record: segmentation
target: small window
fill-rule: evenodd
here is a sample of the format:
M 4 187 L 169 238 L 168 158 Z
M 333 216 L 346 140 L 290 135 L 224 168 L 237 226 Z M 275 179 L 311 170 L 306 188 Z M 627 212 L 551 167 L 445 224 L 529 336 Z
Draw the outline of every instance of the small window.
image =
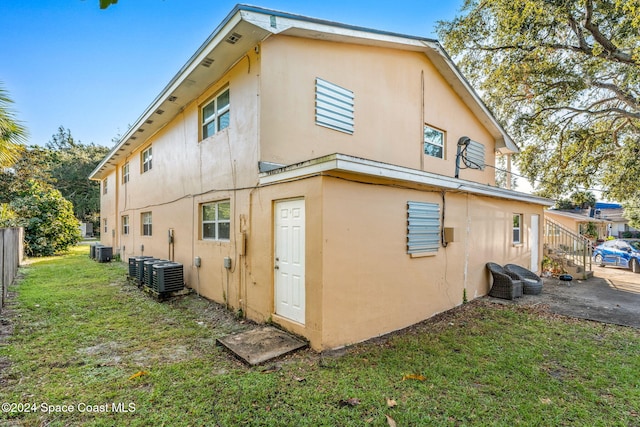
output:
M 441 239 L 440 236 L 440 209 L 439 205 L 434 203 L 412 202 L 408 202 L 408 209 L 407 214 L 408 220 L 407 231 L 407 254 L 415 254 L 437 252 L 439 248 Z
M 145 236 L 152 236 L 152 213 L 150 212 L 143 212 L 141 215 L 142 231 L 142 235 Z
M 107 233 L 108 232 L 108 228 L 107 219 L 103 219 L 103 225 L 104 233 Z
M 102 192 L 103 194 L 107 194 L 108 190 L 108 185 L 107 187 L 108 182 L 108 178 L 105 178 L 102 182 Z
M 150 171 L 152 168 L 152 147 L 149 147 L 143 151 L 141 155 L 142 165 L 142 172 L 144 173 Z
M 513 217 L 513 244 L 518 244 L 522 243 L 522 235 L 521 231 L 522 223 L 522 214 L 514 214 Z
M 122 168 L 122 183 L 125 184 L 129 182 L 129 163 L 126 163 Z
M 124 235 L 128 235 L 129 233 L 129 217 L 128 215 L 122 217 L 122 234 Z
M 433 128 L 425 124 L 424 127 L 424 154 L 438 158 L 444 159 L 444 132 Z
M 202 240 L 229 240 L 230 236 L 230 200 L 217 202 L 204 204 L 203 203 L 201 212 L 202 218 Z
M 229 88 L 216 97 L 202 108 L 202 139 L 205 139 L 228 127 L 230 122 L 230 103 Z

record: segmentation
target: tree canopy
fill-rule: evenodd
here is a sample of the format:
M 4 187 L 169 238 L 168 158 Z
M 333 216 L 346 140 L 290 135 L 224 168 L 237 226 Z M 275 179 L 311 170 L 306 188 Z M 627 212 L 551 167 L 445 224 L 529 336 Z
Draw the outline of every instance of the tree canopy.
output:
M 96 222 L 100 208 L 100 202 L 99 183 L 88 180 L 88 176 L 109 150 L 107 147 L 92 144 L 84 144 L 74 139 L 70 131 L 61 126 L 44 148 L 36 145 L 25 148 L 10 170 L 0 171 L 0 203 L 7 203 L 17 196 L 17 192 L 24 191 L 30 180 L 46 184 L 60 191 L 63 196 L 73 204 L 73 211 L 75 216 L 82 221 Z
M 16 120 L 15 115 L 11 108 L 13 102 L 6 91 L 0 85 L 0 168 L 11 167 L 18 158 L 23 147 L 23 143 L 27 134 L 26 128 L 20 122 Z
M 540 195 L 557 198 L 579 188 L 601 187 L 607 197 L 621 201 L 640 199 L 640 30 L 640 0 L 466 0 L 459 16 L 449 22 L 440 22 L 438 26 L 439 37 L 462 71 L 510 133 L 524 147 L 517 159 L 518 167 L 530 181 L 534 181 Z

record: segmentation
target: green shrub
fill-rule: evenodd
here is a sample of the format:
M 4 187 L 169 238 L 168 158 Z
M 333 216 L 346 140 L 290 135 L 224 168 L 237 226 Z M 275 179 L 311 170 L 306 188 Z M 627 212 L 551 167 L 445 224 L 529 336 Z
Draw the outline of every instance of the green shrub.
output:
M 29 181 L 24 188 L 10 204 L 10 208 L 15 216 L 16 225 L 25 227 L 25 251 L 28 256 L 48 256 L 64 252 L 81 240 L 79 221 L 74 217 L 72 204 L 62 196 L 60 192 L 47 185 L 34 181 Z

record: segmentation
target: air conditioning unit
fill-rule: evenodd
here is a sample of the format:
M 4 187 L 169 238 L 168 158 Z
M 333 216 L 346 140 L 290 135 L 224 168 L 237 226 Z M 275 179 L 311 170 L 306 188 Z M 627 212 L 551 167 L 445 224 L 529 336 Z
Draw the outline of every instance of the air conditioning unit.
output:
M 106 262 L 110 262 L 112 259 L 113 253 L 113 249 L 112 247 L 104 246 L 99 246 L 97 247 L 96 248 L 96 261 L 103 263 Z
M 144 278 L 144 262 L 147 261 L 154 260 L 158 260 L 158 259 L 151 256 L 143 256 L 145 257 L 140 256 L 142 257 L 137 257 L 136 262 L 136 273 L 135 277 L 134 277 L 138 285 L 138 286 L 142 286 Z
M 137 265 L 138 267 L 137 261 L 141 259 L 148 259 L 153 258 L 150 256 L 133 256 L 135 257 L 131 257 L 128 259 L 129 273 L 129 277 L 132 279 L 137 278 Z
M 98 243 L 94 243 L 90 245 L 90 252 L 89 254 L 90 258 L 95 260 L 96 258 L 96 256 L 97 248 L 103 246 L 102 244 Z
M 152 287 L 153 275 L 153 268 L 152 270 L 153 265 L 164 263 L 169 263 L 172 261 L 166 260 L 154 259 L 150 259 L 143 262 L 143 284 L 148 287 Z
M 172 262 L 168 263 L 153 264 L 152 268 L 152 284 L 151 288 L 158 293 L 162 294 L 179 291 L 184 289 L 183 269 L 183 265 L 179 263 Z

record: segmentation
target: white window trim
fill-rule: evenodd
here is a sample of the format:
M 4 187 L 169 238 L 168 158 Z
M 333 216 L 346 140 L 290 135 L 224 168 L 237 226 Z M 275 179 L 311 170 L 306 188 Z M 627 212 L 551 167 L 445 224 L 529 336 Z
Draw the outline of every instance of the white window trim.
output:
M 229 229 L 231 229 L 231 213 L 229 219 L 219 219 L 219 205 L 226 203 L 230 205 L 230 199 L 221 200 L 213 202 L 203 203 L 200 208 L 201 216 L 201 239 L 205 241 L 229 241 L 231 238 L 219 238 L 219 224 L 229 224 Z M 215 220 L 204 220 L 204 210 L 205 206 L 210 206 L 215 205 Z M 204 237 L 204 224 L 213 224 L 215 232 L 215 237 Z
M 513 245 L 522 245 L 523 243 L 523 238 L 522 234 L 523 226 L 523 214 L 518 213 L 514 213 L 512 217 L 512 235 Z M 513 223 L 513 220 L 517 217 L 519 217 L 519 223 L 517 228 Z M 515 234 L 516 230 L 518 233 L 518 238 L 516 241 L 515 237 Z
M 142 228 L 141 232 L 142 236 L 152 236 L 152 212 L 142 212 L 141 215 L 141 224 Z M 144 231 L 146 231 L 145 227 L 147 227 L 148 225 L 148 234 Z M 149 221 L 146 221 L 148 217 Z
M 153 165 L 153 155 L 152 146 L 147 147 L 149 148 L 144 149 L 141 153 L 141 173 L 144 173 L 148 172 L 152 169 Z M 148 152 L 148 156 L 147 158 L 147 154 Z
M 230 111 L 231 98 L 229 88 L 227 87 L 218 92 L 214 97 L 202 105 L 200 109 L 201 123 L 200 122 L 201 141 L 214 135 L 227 128 L 228 126 L 221 129 L 219 120 L 222 116 Z M 218 100 L 223 94 L 228 93 L 229 101 L 227 105 L 220 110 L 218 106 Z M 204 109 L 212 104 L 214 104 L 214 113 L 210 117 L 205 119 L 204 114 Z M 215 126 L 214 132 L 209 135 L 205 136 L 205 128 L 213 122 Z
M 130 178 L 130 171 L 129 164 L 128 162 L 124 164 L 122 168 L 122 183 L 125 184 L 129 182 Z
M 446 136 L 445 132 L 441 130 L 429 125 L 425 123 L 423 129 L 423 154 L 427 156 L 436 158 L 441 159 L 445 159 L 445 154 Z M 441 134 L 441 144 L 436 143 L 432 141 L 427 141 L 425 135 L 427 128 L 440 134 Z M 437 156 L 433 154 L 427 153 L 426 150 L 427 145 L 441 148 L 441 156 Z
M 130 227 L 129 219 L 129 215 L 126 215 L 122 216 L 122 234 L 125 235 L 129 235 Z

